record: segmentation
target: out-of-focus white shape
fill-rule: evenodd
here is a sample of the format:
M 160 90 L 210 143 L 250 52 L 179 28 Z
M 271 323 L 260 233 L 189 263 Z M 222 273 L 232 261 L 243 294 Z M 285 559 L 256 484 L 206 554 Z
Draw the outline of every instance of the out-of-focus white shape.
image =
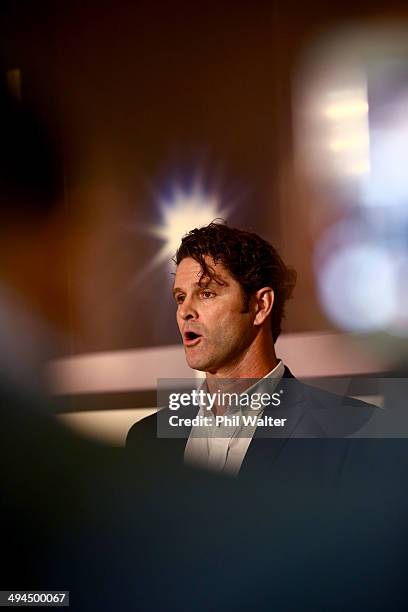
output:
M 305 172 L 325 180 L 350 180 L 354 182 L 370 172 L 370 146 L 368 116 L 369 107 L 367 98 L 366 79 L 364 72 L 358 69 L 349 58 L 336 77 L 318 80 L 310 85 L 312 93 L 302 92 L 304 110 L 297 116 L 296 137 L 297 162 Z
M 350 97 L 350 99 L 345 99 L 344 101 L 328 105 L 324 110 L 324 115 L 328 118 L 334 120 L 341 120 L 363 116 L 367 116 L 369 108 L 367 100 L 363 99 L 354 99 Z
M 210 194 L 206 192 L 200 184 L 196 183 L 191 191 L 185 191 L 180 186 L 175 186 L 170 197 L 164 198 L 160 201 L 160 206 L 163 220 L 161 225 L 152 227 L 152 233 L 164 241 L 164 245 L 161 252 L 163 259 L 171 257 L 176 251 L 181 241 L 182 237 L 194 228 L 205 226 L 218 217 L 226 216 L 226 211 L 220 209 L 220 198 L 214 193 Z
M 354 190 L 358 193 L 362 183 L 371 172 L 369 118 L 370 111 L 367 90 L 367 60 L 380 37 L 376 31 L 372 36 L 368 28 L 360 30 L 354 27 L 348 27 L 329 32 L 307 50 L 294 80 L 294 126 L 296 165 L 301 174 L 318 181 L 323 188 L 332 187 L 345 187 L 348 201 Z
M 61 394 L 106 393 L 155 389 L 159 378 L 185 379 L 194 377 L 194 371 L 187 367 L 183 345 L 169 346 L 81 355 L 55 360 L 48 364 L 45 374 L 48 388 L 51 394 Z M 358 374 L 383 371 L 387 369 L 387 361 L 377 352 L 367 352 L 359 341 L 351 335 L 336 333 L 298 333 L 296 334 L 282 334 L 277 340 L 277 353 L 296 375 L 304 377 Z
M 344 173 L 356 176 L 365 175 L 369 173 L 370 169 L 370 165 L 367 159 L 363 159 L 352 162 L 349 166 L 344 167 Z
M 325 122 L 321 125 L 321 129 L 327 134 L 331 156 L 324 162 L 323 167 L 330 168 L 330 174 L 353 177 L 357 177 L 370 173 L 368 110 L 367 94 L 362 77 L 358 88 L 328 91 L 325 94 L 325 98 L 330 101 L 324 109 Z M 321 157 L 324 151 L 320 151 Z
M 157 412 L 157 408 L 140 408 L 142 409 L 97 410 L 63 414 L 56 417 L 63 422 L 63 424 L 84 436 L 102 443 L 106 443 L 115 446 L 124 446 L 127 434 L 131 426 L 135 423 L 148 416 Z
M 296 167 L 304 174 L 317 181 L 324 190 L 329 185 L 343 192 L 349 202 L 370 207 L 408 207 L 408 175 L 406 171 L 408 163 L 408 22 L 400 20 L 371 26 L 356 27 L 351 24 L 326 33 L 306 50 L 300 69 L 294 79 L 294 133 L 296 145 Z M 344 204 L 344 198 L 338 198 L 339 205 Z M 332 196 L 331 202 L 337 202 Z
M 363 203 L 368 206 L 408 206 L 408 112 L 407 108 L 408 102 L 407 94 L 403 114 L 390 116 L 388 129 L 372 129 L 371 134 L 371 155 L 373 172 L 369 178 L 364 184 Z
M 365 147 L 367 143 L 366 138 L 366 133 L 364 132 L 360 134 L 354 134 L 341 136 L 331 141 L 329 145 L 329 149 L 333 152 L 339 152 L 352 149 Z
M 357 176 L 368 174 L 370 170 L 369 155 L 369 144 L 368 129 L 366 121 L 351 122 L 343 120 L 340 126 L 336 125 L 334 129 L 329 130 L 332 135 L 331 140 L 328 147 L 332 155 L 331 163 L 336 172 L 341 172 L 342 175 Z
M 397 276 L 391 257 L 386 250 L 379 246 L 367 244 L 360 245 L 345 245 L 332 253 L 322 266 L 318 274 L 319 291 L 322 304 L 327 314 L 338 326 L 347 331 L 362 332 L 370 332 L 387 328 L 393 320 L 398 309 Z
M 163 346 L 135 350 L 113 351 L 79 355 L 55 360 L 49 363 L 46 370 L 46 379 L 51 393 L 56 394 L 88 393 L 153 389 L 157 387 L 157 378 L 194 378 L 193 372 L 186 364 L 183 346 Z

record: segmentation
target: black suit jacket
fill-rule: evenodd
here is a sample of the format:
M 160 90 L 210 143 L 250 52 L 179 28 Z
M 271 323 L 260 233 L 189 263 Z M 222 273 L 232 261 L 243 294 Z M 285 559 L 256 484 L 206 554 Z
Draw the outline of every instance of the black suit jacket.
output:
M 218 478 L 209 473 L 183 469 L 184 439 L 156 439 L 155 419 L 146 419 L 134 428 L 127 444 L 139 446 L 131 460 L 72 435 L 47 415 L 45 399 L 39 402 L 23 391 L 11 387 L 0 379 L 0 443 L 3 571 L 1 581 L 2 589 L 71 590 L 70 610 L 89 612 L 93 610 L 135 610 L 146 612 L 159 610 L 232 611 L 253 609 L 269 612 L 271 607 L 282 612 L 348 610 L 405 610 L 406 554 L 403 545 L 407 517 L 405 439 L 397 447 L 398 481 L 379 478 L 382 462 L 373 465 L 369 451 L 353 467 L 368 460 L 376 481 L 329 491 L 319 484 L 346 462 L 341 451 L 336 454 L 331 443 L 351 441 L 327 438 L 294 438 L 295 432 L 306 434 L 327 427 L 320 417 L 328 411 L 336 412 L 337 399 L 295 383 L 291 400 L 297 417 L 292 438 L 261 438 L 257 432 L 244 459 L 241 480 Z M 360 413 L 371 408 L 347 399 Z
M 373 415 L 379 408 L 347 396 L 342 396 L 304 384 L 295 378 L 286 366 L 279 388 L 283 391 L 283 402 L 279 410 L 271 406 L 266 407 L 263 415 L 288 416 L 288 426 L 284 431 L 280 428 L 257 427 L 241 466 L 240 477 L 251 476 L 255 471 L 279 479 L 289 479 L 293 482 L 310 478 L 321 483 L 337 482 L 347 465 L 347 459 L 355 441 L 349 437 L 359 430 Z M 133 425 L 128 434 L 126 444 L 128 451 L 144 449 L 150 461 L 160 457 L 170 464 L 181 465 L 183 461 L 184 450 L 191 428 L 184 428 L 183 438 L 158 438 L 157 433 L 157 413 Z M 196 406 L 193 413 L 191 408 L 186 409 L 186 414 L 193 417 L 197 411 Z M 166 408 L 161 416 L 171 412 Z

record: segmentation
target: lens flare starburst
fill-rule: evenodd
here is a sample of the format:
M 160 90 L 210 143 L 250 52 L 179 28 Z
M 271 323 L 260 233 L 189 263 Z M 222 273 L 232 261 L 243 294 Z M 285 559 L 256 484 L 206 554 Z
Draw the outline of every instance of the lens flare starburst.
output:
M 186 192 L 179 187 L 175 187 L 171 195 L 167 198 L 160 201 L 160 206 L 162 218 L 162 224 L 152 227 L 151 233 L 165 242 L 161 250 L 161 255 L 163 259 L 172 257 L 176 251 L 183 236 L 195 227 L 201 227 L 206 225 L 218 217 L 225 217 L 227 210 L 220 210 L 220 202 L 218 196 L 214 193 L 209 194 L 204 191 L 200 185 L 196 185 L 190 192 Z
M 132 230 L 141 231 L 159 239 L 162 243 L 156 254 L 150 261 L 132 280 L 132 288 L 136 285 L 147 275 L 164 263 L 170 264 L 184 235 L 194 228 L 205 226 L 215 219 L 227 219 L 229 208 L 221 208 L 221 198 L 215 190 L 211 191 L 205 188 L 201 181 L 196 181 L 191 188 L 184 188 L 176 183 L 166 196 L 159 192 L 154 194 L 154 199 L 160 211 L 161 222 L 147 227 L 133 226 Z

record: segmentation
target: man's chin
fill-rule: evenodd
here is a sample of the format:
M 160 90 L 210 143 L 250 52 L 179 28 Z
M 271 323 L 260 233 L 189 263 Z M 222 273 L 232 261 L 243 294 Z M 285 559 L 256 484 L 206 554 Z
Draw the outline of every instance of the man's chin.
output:
M 203 371 L 203 372 L 207 371 L 209 364 L 205 361 L 203 359 L 199 359 L 197 356 L 195 357 L 187 352 L 186 353 L 186 357 L 187 365 L 192 369 L 199 371 Z
M 188 360 L 187 358 L 187 364 L 190 368 L 195 370 L 204 372 L 208 370 L 207 369 L 205 365 L 199 362 L 195 362 L 194 360 Z

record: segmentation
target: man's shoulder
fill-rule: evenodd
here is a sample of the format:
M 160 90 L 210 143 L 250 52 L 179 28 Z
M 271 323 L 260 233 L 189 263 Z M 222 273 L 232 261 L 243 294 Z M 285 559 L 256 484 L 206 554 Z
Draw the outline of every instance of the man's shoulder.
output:
M 361 411 L 370 412 L 379 410 L 379 407 L 375 405 L 347 394 L 336 392 L 311 385 L 310 384 L 300 383 L 303 387 L 304 400 L 312 409 L 327 409 L 331 410 L 348 408 Z
M 321 429 L 330 437 L 347 437 L 354 434 L 363 428 L 381 409 L 377 406 L 346 394 L 337 393 L 309 385 L 304 384 L 303 389 L 305 412 L 318 423 Z
M 157 469 L 162 470 L 164 467 L 166 470 L 177 469 L 182 465 L 185 442 L 183 438 L 174 438 L 166 436 L 160 436 L 158 430 L 158 414 L 160 411 L 165 419 L 165 413 L 169 412 L 169 408 L 164 408 L 144 418 L 132 425 L 127 435 L 126 442 L 126 450 L 130 458 L 135 459 L 143 465 L 148 465 L 151 470 Z
M 169 420 L 171 416 L 176 415 L 181 418 L 192 419 L 197 413 L 197 406 L 191 405 L 176 410 L 172 409 L 168 406 L 161 408 L 154 413 L 134 423 L 127 434 L 126 443 L 127 447 L 135 446 L 152 439 L 163 441 L 167 439 L 172 440 L 176 438 L 188 438 L 191 429 L 191 425 L 185 425 L 175 428 L 169 429 Z
M 156 412 L 138 421 L 132 425 L 128 432 L 126 439 L 126 446 L 128 447 L 140 444 L 140 440 L 145 440 L 148 438 L 156 437 L 157 425 L 157 412 Z
M 326 409 L 331 410 L 339 408 L 350 408 L 357 409 L 361 411 L 374 411 L 379 410 L 379 407 L 350 395 L 352 379 L 348 378 L 340 379 L 327 377 L 321 380 L 324 386 L 316 386 L 316 384 L 307 383 L 295 377 L 286 365 L 284 377 L 281 380 L 281 385 L 285 389 L 291 391 L 290 396 L 295 397 L 297 401 L 302 400 L 308 408 L 315 409 Z

